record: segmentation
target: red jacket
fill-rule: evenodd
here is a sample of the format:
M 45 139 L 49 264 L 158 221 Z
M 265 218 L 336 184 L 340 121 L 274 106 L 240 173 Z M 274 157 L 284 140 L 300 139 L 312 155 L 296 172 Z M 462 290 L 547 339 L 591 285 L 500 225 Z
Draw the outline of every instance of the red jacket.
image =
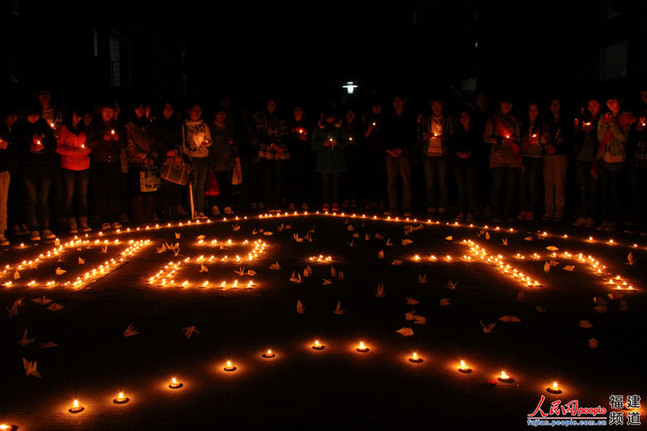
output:
M 81 131 L 78 135 L 71 132 L 66 125 L 62 125 L 58 131 L 58 142 L 56 152 L 61 155 L 61 168 L 76 171 L 85 170 L 90 168 L 90 160 L 89 155 L 92 150 L 86 146 L 86 133 Z

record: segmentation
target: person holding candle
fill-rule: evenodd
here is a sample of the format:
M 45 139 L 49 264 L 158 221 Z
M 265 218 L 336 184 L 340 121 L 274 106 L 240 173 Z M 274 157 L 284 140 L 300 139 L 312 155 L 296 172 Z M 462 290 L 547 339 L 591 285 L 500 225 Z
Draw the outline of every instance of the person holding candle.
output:
M 91 167 L 96 203 L 97 214 L 102 230 L 117 229 L 121 228 L 119 221 L 120 197 L 121 153 L 127 146 L 127 141 L 122 136 L 122 132 L 114 118 L 115 106 L 112 102 L 105 102 L 100 106 L 99 115 L 89 126 L 86 133 L 86 144 L 91 150 Z
M 342 173 L 346 171 L 346 163 L 344 149 L 348 144 L 348 133 L 337 113 L 333 107 L 326 107 L 323 112 L 320 120 L 314 129 L 311 141 L 311 147 L 316 153 L 315 172 L 319 173 L 321 177 L 321 196 L 323 203 L 322 211 L 339 211 L 340 185 L 340 177 Z
M 586 108 L 582 117 L 576 130 L 575 164 L 579 186 L 579 215 L 573 225 L 577 227 L 583 226 L 589 228 L 594 226 L 595 220 L 599 218 L 598 192 L 598 182 L 597 178 L 591 175 L 591 171 L 597 150 L 599 146 L 599 142 L 597 134 L 598 123 L 600 118 L 601 106 L 600 100 L 597 97 L 593 96 L 588 98 Z
M 202 105 L 198 103 L 192 103 L 187 111 L 187 118 L 182 121 L 182 146 L 184 154 L 188 155 L 191 160 L 193 166 L 192 177 L 194 212 L 194 217 L 198 219 L 206 220 L 207 218 L 204 212 L 205 202 L 205 186 L 210 165 L 209 148 L 213 143 L 209 126 L 202 116 L 203 112 Z
M 234 164 L 234 159 L 238 153 L 235 132 L 231 125 L 227 120 L 227 109 L 222 105 L 217 105 L 214 109 L 214 119 L 211 125 L 211 134 L 213 143 L 210 148 L 211 166 L 219 185 L 221 193 L 212 199 L 212 215 L 220 215 L 220 210 L 218 205 L 222 206 L 225 215 L 229 215 L 233 213 L 231 206 L 231 181 Z
M 3 114 L 3 122 L 0 126 L 0 246 L 4 247 L 11 244 L 4 234 L 7 229 L 8 217 L 8 208 L 7 203 L 9 198 L 10 184 L 12 176 L 11 171 L 14 165 L 13 158 L 13 152 L 15 148 L 14 138 L 11 129 L 13 125 L 10 119 L 8 122 L 9 117 L 17 117 L 8 112 Z
M 402 184 L 402 204 L 403 215 L 408 218 L 411 214 L 412 202 L 411 163 L 411 152 L 416 142 L 418 125 L 416 117 L 410 113 L 406 106 L 407 99 L 403 95 L 396 94 L 392 99 L 393 112 L 386 119 L 384 129 L 385 134 L 387 186 L 389 208 L 385 215 L 392 216 L 397 215 L 399 202 L 398 191 L 398 181 Z
M 286 141 L 290 155 L 288 175 L 289 175 L 288 198 L 290 203 L 288 207 L 289 210 L 295 210 L 298 204 L 303 211 L 309 209 L 308 202 L 311 191 L 311 178 L 313 167 L 314 156 L 310 146 L 311 128 L 307 113 L 302 104 L 296 104 L 293 108 L 291 117 L 288 123 L 289 132 Z
M 87 125 L 84 121 L 84 110 L 76 107 L 71 109 L 71 117 L 60 126 L 57 136 L 57 152 L 61 157 L 61 172 L 64 188 L 64 208 L 70 233 L 75 235 L 79 229 L 73 205 L 75 197 L 81 232 L 87 232 L 91 230 L 88 224 L 88 189 L 90 174 L 90 155 L 91 150 L 86 144 L 86 131 Z
M 514 103 L 509 96 L 505 95 L 499 100 L 499 109 L 489 117 L 484 126 L 483 135 L 484 141 L 490 145 L 490 155 L 489 164 L 492 178 L 491 193 L 491 202 L 494 222 L 501 222 L 504 218 L 509 221 L 515 220 L 512 216 L 512 210 L 518 176 L 522 166 L 522 159 L 521 150 L 519 146 L 520 128 L 519 122 L 512 112 Z
M 56 170 L 56 140 L 52 128 L 40 115 L 40 106 L 29 106 L 25 109 L 24 117 L 16 123 L 16 153 L 18 157 L 22 182 L 25 194 L 25 214 L 26 220 L 31 230 L 31 241 L 41 241 L 41 235 L 48 240 L 54 239 L 55 235 L 50 229 L 50 212 L 49 199 L 54 174 Z
M 564 112 L 561 98 L 552 98 L 549 107 L 550 113 L 545 123 L 546 129 L 546 141 L 542 143 L 543 153 L 542 159 L 544 184 L 544 213 L 542 217 L 543 221 L 553 220 L 557 223 L 561 221 L 564 215 L 566 200 L 566 186 L 568 162 L 568 157 L 572 150 L 573 132 L 572 123 L 568 121 Z
M 607 97 L 606 104 L 609 111 L 602 115 L 598 124 L 597 132 L 600 143 L 592 169 L 593 175 L 599 175 L 603 205 L 601 205 L 603 222 L 595 228 L 597 230 L 609 232 L 615 231 L 621 221 L 622 209 L 622 176 L 626 167 L 627 151 L 627 145 L 631 128 L 636 121 L 636 117 L 630 112 L 623 110 L 620 97 L 613 95 Z
M 515 219 L 520 220 L 525 220 L 530 221 L 534 220 L 534 215 L 538 208 L 539 202 L 539 198 L 542 187 L 541 181 L 542 175 L 542 149 L 541 144 L 544 140 L 546 136 L 545 132 L 543 128 L 543 123 L 539 117 L 539 103 L 533 102 L 528 105 L 528 112 L 521 126 L 521 133 L 520 142 L 523 165 L 523 169 L 519 173 L 519 183 L 520 191 L 519 195 L 520 211 Z
M 162 111 L 162 115 L 156 118 L 151 125 L 151 133 L 154 141 L 159 150 L 160 158 L 170 158 L 181 161 L 181 121 L 172 102 L 168 101 L 163 104 Z M 187 187 L 162 179 L 160 189 L 158 194 L 160 206 L 163 214 L 167 221 L 172 222 L 177 221 L 179 207 L 182 203 L 183 192 Z
M 437 211 L 440 216 L 445 214 L 448 202 L 448 162 L 447 157 L 449 153 L 448 144 L 453 132 L 453 119 L 444 114 L 444 103 L 440 97 L 432 97 L 430 101 L 431 112 L 423 116 L 419 124 L 419 133 L 423 143 L 422 154 L 426 185 L 426 199 L 427 213 L 434 215 Z
M 126 153 L 128 168 L 128 192 L 131 212 L 135 223 L 139 225 L 152 222 L 156 197 L 156 190 L 144 191 L 141 186 L 142 174 L 154 176 L 156 171 L 152 169 L 155 165 L 158 157 L 158 150 L 153 141 L 153 137 L 151 133 L 151 122 L 146 114 L 146 104 L 142 102 L 135 102 L 130 119 L 125 124 L 126 137 L 127 141 Z
M 631 130 L 629 142 L 629 152 L 630 156 L 629 163 L 631 186 L 631 192 L 632 202 L 631 209 L 633 226 L 628 227 L 625 231 L 627 233 L 634 233 L 638 232 L 643 236 L 647 236 L 647 200 L 644 195 L 644 188 L 647 183 L 647 85 L 642 87 L 639 92 L 640 98 L 639 104 L 636 114 L 637 120 Z
M 380 99 L 375 99 L 370 104 L 370 109 L 363 116 L 363 122 L 365 126 L 364 137 L 363 141 L 364 147 L 363 153 L 366 160 L 360 177 L 364 180 L 361 186 L 363 191 L 362 194 L 366 197 L 365 209 L 378 209 L 382 210 L 384 208 L 385 194 L 387 188 L 386 177 L 386 170 L 384 154 L 385 152 L 385 136 L 384 132 L 385 122 L 385 114 L 383 104 Z
M 286 165 L 290 159 L 289 149 L 285 142 L 288 134 L 287 123 L 279 111 L 276 98 L 270 96 L 266 101 L 265 109 L 256 111 L 253 116 L 258 147 L 259 168 L 261 179 L 260 183 L 262 187 L 261 193 L 264 202 L 259 203 L 259 209 L 263 209 L 267 206 L 272 211 L 279 211 L 284 192 L 283 178 L 285 174 Z
M 456 183 L 457 193 L 457 215 L 454 221 L 461 221 L 472 222 L 477 209 L 477 189 L 478 161 L 482 150 L 482 146 L 480 134 L 472 123 L 472 111 L 466 107 L 460 110 L 459 117 L 459 124 L 449 141 L 449 145 L 451 149 L 453 164 L 453 169 Z

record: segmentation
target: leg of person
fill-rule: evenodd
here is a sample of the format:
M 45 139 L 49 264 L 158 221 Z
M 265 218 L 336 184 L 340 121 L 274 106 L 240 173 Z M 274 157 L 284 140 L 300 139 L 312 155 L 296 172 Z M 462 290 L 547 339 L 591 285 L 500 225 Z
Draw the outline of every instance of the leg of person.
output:
M 411 170 L 411 163 L 409 157 L 405 156 L 400 156 L 398 162 L 398 172 L 399 170 L 402 186 L 402 203 L 403 213 L 405 217 L 411 216 L 412 206 L 412 193 Z

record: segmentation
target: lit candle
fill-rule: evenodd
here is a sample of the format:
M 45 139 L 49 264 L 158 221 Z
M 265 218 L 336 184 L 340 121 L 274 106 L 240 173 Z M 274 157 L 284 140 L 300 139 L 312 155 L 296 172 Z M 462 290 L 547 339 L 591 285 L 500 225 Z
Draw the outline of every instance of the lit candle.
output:
M 417 352 L 413 352 L 411 357 L 409 359 L 410 362 L 415 363 L 419 363 L 423 362 L 423 360 L 422 358 L 418 356 Z
M 113 129 L 109 132 L 113 135 L 117 134 L 115 133 L 117 132 Z
M 274 352 L 270 349 L 269 349 L 261 355 L 263 356 L 261 357 L 266 358 L 274 358 L 276 356 Z
M 460 366 L 458 369 L 459 372 L 464 373 L 471 373 L 472 371 L 466 364 L 464 360 L 461 360 L 460 362 Z
M 559 386 L 556 380 L 551 386 L 546 389 L 547 391 L 548 392 L 554 394 L 558 394 L 562 393 L 562 389 Z
M 116 404 L 124 404 L 128 402 L 129 402 L 129 398 L 125 396 L 123 392 L 119 392 L 119 393 L 116 398 L 113 399 L 113 403 Z
M 0 431 L 10 431 L 14 429 L 14 426 L 6 424 L 0 424 Z
M 171 379 L 171 383 L 169 384 L 169 388 L 174 389 L 179 389 L 183 387 L 183 384 L 180 382 L 174 377 Z
M 322 350 L 326 347 L 322 344 L 321 344 L 319 340 L 315 340 L 314 344 L 312 346 L 313 349 L 318 350 Z
M 237 368 L 233 365 L 231 361 L 228 360 L 226 363 L 226 365 L 224 368 L 224 370 L 228 372 L 232 372 L 236 370 Z
M 501 373 L 499 377 L 498 376 L 498 380 L 504 383 L 510 383 L 514 382 L 514 378 L 513 377 L 506 374 L 505 371 L 501 371 Z
M 70 413 L 79 413 L 83 411 L 84 409 L 84 407 L 79 404 L 78 400 L 74 400 L 73 402 L 73 406 L 68 410 Z
M 367 347 L 363 342 L 360 342 L 357 348 L 355 349 L 359 352 L 364 353 L 369 351 L 368 345 Z

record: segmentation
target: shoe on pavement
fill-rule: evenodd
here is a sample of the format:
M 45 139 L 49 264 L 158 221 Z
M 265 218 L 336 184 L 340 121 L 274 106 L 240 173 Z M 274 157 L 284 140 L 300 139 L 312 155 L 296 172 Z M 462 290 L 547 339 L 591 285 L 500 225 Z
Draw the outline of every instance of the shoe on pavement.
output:
M 41 240 L 40 233 L 36 230 L 35 230 L 31 232 L 30 239 L 32 241 L 39 241 Z

